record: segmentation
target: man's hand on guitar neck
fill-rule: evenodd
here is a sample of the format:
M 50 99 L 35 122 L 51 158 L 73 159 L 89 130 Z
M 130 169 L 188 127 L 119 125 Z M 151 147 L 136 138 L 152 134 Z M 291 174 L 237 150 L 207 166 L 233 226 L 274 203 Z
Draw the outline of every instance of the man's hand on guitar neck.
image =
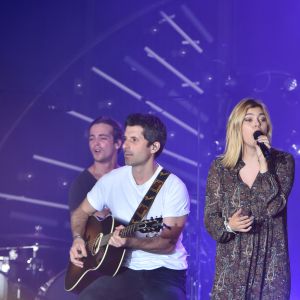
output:
M 179 237 L 184 227 L 186 220 L 187 216 L 173 217 L 166 217 L 162 220 L 166 226 L 162 230 L 159 235 L 152 237 L 130 237 L 126 238 L 120 236 L 120 231 L 125 227 L 121 225 L 115 228 L 115 230 L 109 241 L 109 245 L 116 247 L 124 247 L 146 251 L 153 253 L 164 254 L 172 253 L 174 250 Z
M 108 243 L 110 245 L 118 248 L 121 247 L 126 247 L 127 239 L 120 236 L 120 231 L 124 228 L 126 228 L 122 225 L 120 225 L 116 227 Z
M 70 250 L 70 259 L 73 264 L 79 267 L 83 268 L 83 263 L 82 258 L 87 256 L 85 241 L 79 236 L 78 236 L 74 238 L 72 246 Z

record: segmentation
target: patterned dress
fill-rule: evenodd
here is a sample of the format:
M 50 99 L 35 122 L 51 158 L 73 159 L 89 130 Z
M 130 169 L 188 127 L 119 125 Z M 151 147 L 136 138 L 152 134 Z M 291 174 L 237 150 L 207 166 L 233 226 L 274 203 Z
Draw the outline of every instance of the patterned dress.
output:
M 240 169 L 245 165 L 241 159 L 233 169 L 226 169 L 218 158 L 212 163 L 207 180 L 205 214 L 205 226 L 210 235 L 217 241 L 215 278 L 212 293 L 212 299 L 230 300 L 251 299 L 260 300 L 289 299 L 290 287 L 290 274 L 287 233 L 287 200 L 294 181 L 294 159 L 290 154 L 272 149 L 269 170 L 264 173 L 258 173 L 251 189 L 243 182 L 239 174 Z M 253 215 L 255 219 L 253 227 L 249 233 L 233 233 L 226 231 L 223 220 L 227 220 L 241 207 L 246 215 Z

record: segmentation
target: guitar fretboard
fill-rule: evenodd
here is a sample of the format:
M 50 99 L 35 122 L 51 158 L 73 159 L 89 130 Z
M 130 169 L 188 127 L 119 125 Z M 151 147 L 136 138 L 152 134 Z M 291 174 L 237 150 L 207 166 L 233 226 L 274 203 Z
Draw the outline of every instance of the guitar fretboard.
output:
M 101 232 L 96 238 L 88 242 L 87 245 L 88 248 L 92 253 L 97 251 L 99 248 L 104 246 L 107 245 L 110 238 L 113 234 L 114 233 L 110 233 L 105 235 L 104 236 Z M 144 223 L 140 222 L 142 223 L 136 223 L 129 225 L 121 230 L 120 232 L 120 236 L 123 238 L 133 236 L 133 235 L 136 231 L 140 230 L 140 226 Z

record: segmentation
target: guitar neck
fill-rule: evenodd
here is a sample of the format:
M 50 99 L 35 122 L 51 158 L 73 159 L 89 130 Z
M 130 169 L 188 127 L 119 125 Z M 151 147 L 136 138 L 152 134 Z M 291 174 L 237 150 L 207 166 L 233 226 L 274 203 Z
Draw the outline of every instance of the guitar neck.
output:
M 133 235 L 133 233 L 137 231 L 139 224 L 140 223 L 136 223 L 134 224 L 128 225 L 127 227 L 123 228 L 120 232 L 120 236 L 123 238 L 129 237 Z M 110 238 L 113 234 L 113 232 L 108 234 L 107 234 L 101 237 L 100 246 L 101 247 L 107 245 Z
M 121 230 L 120 232 L 120 236 L 123 238 L 129 237 L 133 235 L 133 233 L 137 231 L 139 227 L 139 223 L 136 223 L 129 225 Z

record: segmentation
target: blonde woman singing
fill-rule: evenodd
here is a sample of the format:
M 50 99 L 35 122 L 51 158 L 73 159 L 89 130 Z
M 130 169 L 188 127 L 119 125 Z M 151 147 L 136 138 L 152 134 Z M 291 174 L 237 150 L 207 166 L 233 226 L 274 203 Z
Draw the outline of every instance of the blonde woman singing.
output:
M 294 180 L 294 159 L 290 154 L 271 148 L 272 125 L 268 112 L 264 104 L 254 99 L 243 99 L 234 108 L 227 123 L 226 146 L 224 154 L 214 160 L 209 171 L 206 190 L 205 223 L 208 232 L 217 243 L 215 275 L 212 293 L 212 299 L 233 299 L 237 300 L 246 299 L 289 299 L 290 287 L 290 274 L 287 231 L 287 202 Z

